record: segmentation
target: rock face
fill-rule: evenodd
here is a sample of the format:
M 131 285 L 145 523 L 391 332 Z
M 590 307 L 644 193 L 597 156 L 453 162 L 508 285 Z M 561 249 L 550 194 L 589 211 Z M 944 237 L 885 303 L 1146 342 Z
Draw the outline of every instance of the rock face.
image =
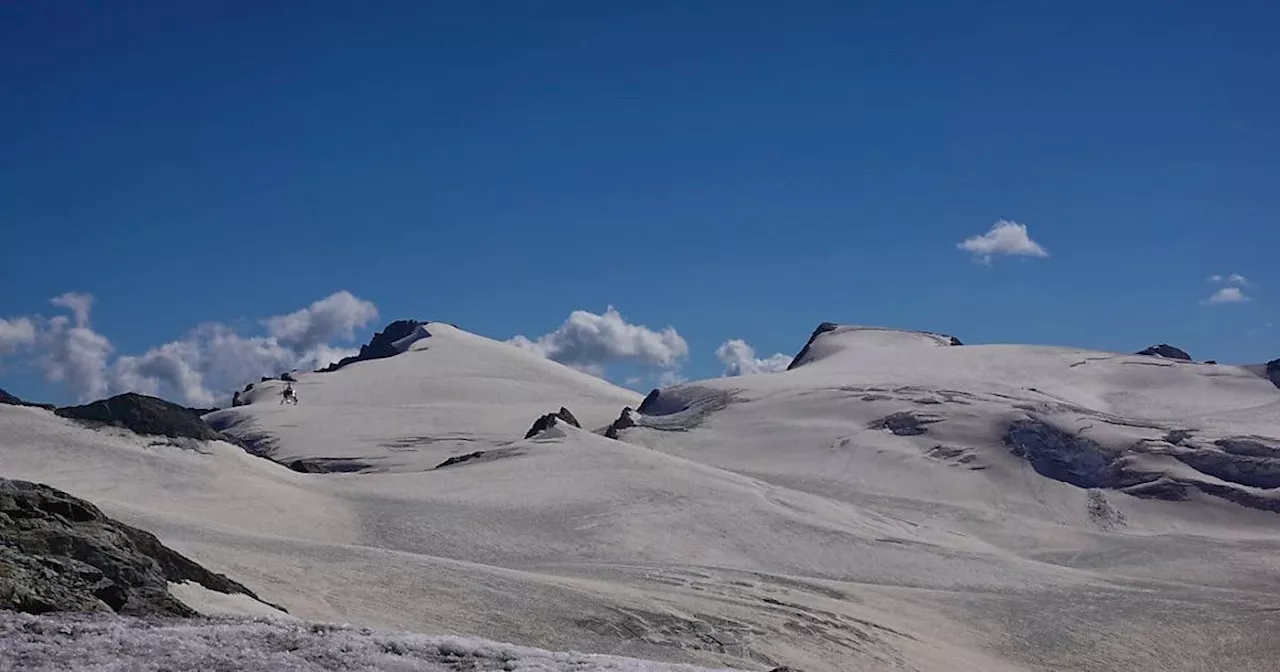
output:
M 381 332 L 376 333 L 368 344 L 362 346 L 358 354 L 353 356 L 344 358 L 335 363 L 323 368 L 318 372 L 331 372 L 355 362 L 391 357 L 402 351 L 394 345 L 399 341 L 410 336 L 420 327 L 424 327 L 427 323 L 422 321 L 412 320 L 396 320 L 387 325 Z
M 1155 356 L 1186 361 L 1191 361 L 1190 355 L 1183 350 L 1174 346 L 1167 344 L 1159 344 L 1147 348 L 1136 353 L 1138 355 Z
M 604 437 L 617 440 L 620 430 L 635 426 L 635 422 L 632 416 L 633 410 L 628 406 L 623 409 L 618 418 L 611 423 L 605 430 Z
M 788 366 L 787 370 L 791 370 L 804 360 L 812 344 L 821 334 L 833 331 L 839 327 L 838 324 L 830 322 L 823 322 L 813 332 L 805 345 Z M 644 413 L 643 404 L 640 412 Z
M 51 410 L 55 407 L 50 404 L 43 404 L 28 402 L 16 396 L 9 393 L 0 388 L 0 404 L 46 408 Z
M 153 397 L 132 393 L 126 393 L 80 406 L 64 407 L 54 410 L 57 415 L 95 425 L 108 425 L 126 428 L 143 435 L 157 435 L 169 437 L 187 437 L 203 440 L 219 440 L 225 438 L 210 427 L 190 409 Z
M 1267 362 L 1265 366 L 1265 372 L 1270 381 L 1278 388 L 1280 388 L 1280 358 Z
M 550 413 L 540 417 L 533 424 L 524 437 L 526 439 L 531 438 L 555 425 L 557 421 L 563 421 L 577 428 L 581 428 L 580 423 L 567 408 L 562 407 L 555 413 Z
M 213 573 L 160 543 L 154 535 L 106 517 L 96 506 L 47 485 L 0 478 L 0 608 L 32 613 L 62 611 L 113 612 L 129 615 L 196 616 L 196 612 L 168 594 L 168 583 L 196 582 L 208 589 L 227 594 L 243 594 L 258 600 L 252 591 L 221 574 Z

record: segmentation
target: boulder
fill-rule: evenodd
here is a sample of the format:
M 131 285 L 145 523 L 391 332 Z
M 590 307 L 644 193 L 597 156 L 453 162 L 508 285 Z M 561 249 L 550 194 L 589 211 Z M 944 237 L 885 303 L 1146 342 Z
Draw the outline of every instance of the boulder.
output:
M 109 518 L 90 503 L 46 485 L 0 478 L 0 607 L 34 614 L 58 611 L 111 612 L 135 616 L 196 616 L 196 612 L 170 595 L 167 584 L 191 581 L 217 592 L 259 598 L 246 587 L 221 574 L 214 573 L 160 543 L 154 535 Z
M 318 372 L 331 372 L 356 362 L 391 357 L 403 351 L 397 344 L 411 336 L 420 328 L 425 328 L 426 322 L 414 320 L 396 320 L 387 325 L 381 332 L 377 332 L 368 344 L 361 346 L 359 353 L 353 356 L 343 358 L 337 362 L 318 370 Z
M 580 423 L 567 408 L 562 407 L 555 413 L 550 413 L 540 417 L 533 424 L 524 437 L 526 439 L 531 438 L 555 425 L 557 421 L 563 421 L 577 428 L 581 428 Z
M 60 416 L 84 422 L 91 425 L 108 425 L 122 427 L 143 435 L 159 435 L 169 437 L 188 437 L 203 440 L 219 440 L 225 437 L 211 428 L 195 413 L 191 410 L 158 398 L 132 393 L 126 393 L 103 400 L 96 401 L 86 405 L 56 408 L 55 413 Z
M 1181 349 L 1171 345 L 1162 343 L 1162 344 L 1151 346 L 1136 353 L 1138 355 L 1153 356 L 1186 361 L 1191 361 L 1191 357 L 1188 353 Z

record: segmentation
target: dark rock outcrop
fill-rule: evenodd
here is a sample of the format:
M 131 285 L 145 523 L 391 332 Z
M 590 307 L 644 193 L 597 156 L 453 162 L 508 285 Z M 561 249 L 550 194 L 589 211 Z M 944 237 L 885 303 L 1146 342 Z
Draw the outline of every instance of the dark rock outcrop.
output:
M 362 345 L 358 354 L 344 358 L 317 371 L 322 372 L 331 372 L 356 362 L 391 357 L 401 352 L 395 347 L 395 343 L 411 335 L 418 327 L 426 325 L 426 322 L 414 320 L 396 320 L 387 325 L 381 332 L 377 332 L 368 344 Z
M 654 388 L 646 396 L 642 401 L 637 410 L 640 414 L 645 414 L 649 413 L 657 402 L 660 396 L 660 389 Z
M 952 346 L 963 346 L 964 344 L 958 338 L 953 336 L 949 336 L 949 344 Z
M 90 503 L 46 485 L 0 478 L 0 607 L 34 614 L 59 611 L 115 612 L 128 615 L 196 616 L 196 612 L 168 594 L 168 583 L 195 582 L 208 589 L 227 594 L 242 594 L 259 599 L 251 590 L 223 575 L 212 572 L 160 543 L 154 535 L 108 518 Z
M 1047 423 L 1031 419 L 1013 421 L 1006 432 L 1004 440 L 1014 454 L 1028 461 L 1037 472 L 1044 476 L 1083 488 L 1119 488 L 1133 483 L 1123 483 L 1112 452 L 1090 439 L 1072 434 Z
M 633 410 L 628 406 L 623 409 L 618 418 L 613 421 L 605 430 L 604 437 L 617 440 L 620 432 L 623 429 L 635 426 L 635 422 L 631 416 Z
M 528 439 L 554 426 L 557 421 L 563 421 L 577 428 L 582 428 L 579 422 L 567 408 L 562 407 L 555 413 L 550 413 L 540 417 L 533 424 L 524 437 Z
M 51 410 L 55 409 L 54 405 L 29 402 L 7 392 L 3 389 L 0 389 L 0 404 L 19 406 L 37 407 Z
M 1265 365 L 1265 373 L 1269 380 L 1278 388 L 1280 388 L 1280 358 L 1269 361 Z
M 209 426 L 192 410 L 158 398 L 132 393 L 127 393 L 97 401 L 85 405 L 56 408 L 55 413 L 60 416 L 81 421 L 93 425 L 108 425 L 126 428 L 138 434 L 173 437 L 188 437 L 203 440 L 218 440 L 224 437 Z
M 942 418 L 911 411 L 904 411 L 891 414 L 868 424 L 866 429 L 877 430 L 887 430 L 898 436 L 912 436 L 927 433 L 926 425 L 940 422 Z
M 1191 361 L 1190 355 L 1183 350 L 1174 346 L 1167 344 L 1159 344 L 1147 348 L 1136 353 L 1138 355 L 1155 356 L 1186 361 Z
M 822 322 L 814 331 L 809 338 L 805 345 L 788 366 L 786 370 L 791 370 L 803 362 L 807 355 L 811 346 L 818 337 L 823 334 L 837 329 L 840 325 L 830 322 Z M 643 413 L 643 404 L 640 411 Z
M 293 460 L 286 465 L 290 470 L 301 473 L 319 474 L 338 473 L 354 473 L 366 471 L 372 469 L 374 465 L 352 458 L 330 458 L 319 457 L 315 458 L 301 458 Z
M 436 466 L 435 469 L 439 469 L 466 462 L 478 459 L 485 455 L 485 451 L 476 451 L 474 452 L 450 457 Z

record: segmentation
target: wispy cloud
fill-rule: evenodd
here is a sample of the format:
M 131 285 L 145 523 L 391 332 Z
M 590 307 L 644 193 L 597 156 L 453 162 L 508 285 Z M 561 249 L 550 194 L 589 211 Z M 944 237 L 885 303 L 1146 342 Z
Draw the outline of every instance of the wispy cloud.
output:
M 1247 278 L 1238 273 L 1233 273 L 1226 275 L 1216 274 L 1209 276 L 1208 281 L 1217 284 L 1225 284 L 1243 287 L 1250 284 Z
M 262 336 L 244 336 L 225 324 L 211 323 L 198 326 L 179 339 L 150 349 L 143 354 L 114 357 L 115 349 L 108 338 L 94 330 L 91 321 L 95 298 L 88 294 L 70 293 L 53 298 L 50 303 L 73 314 L 50 317 L 32 316 L 0 320 L 0 355 L 24 352 L 48 381 L 62 384 L 80 401 L 127 391 L 163 396 L 206 407 L 225 401 L 233 389 L 264 375 L 274 375 L 297 368 L 316 369 L 356 351 L 334 345 L 332 341 L 353 339 L 355 331 L 377 317 L 376 306 L 341 291 L 295 312 L 262 320 L 269 334 Z
M 971 253 L 975 259 L 990 265 L 994 256 L 1022 256 L 1043 258 L 1049 256 L 1047 250 L 1031 238 L 1026 225 L 1012 221 L 1000 220 L 995 223 L 988 232 L 970 237 L 957 244 L 957 248 Z
M 776 353 L 766 358 L 756 358 L 754 349 L 742 339 L 730 339 L 721 344 L 715 352 L 717 358 L 725 367 L 724 376 L 734 376 L 751 375 L 776 372 L 786 370 L 794 358 L 781 353 Z
M 533 339 L 520 335 L 510 339 L 509 343 L 594 375 L 603 375 L 610 363 L 629 362 L 671 371 L 677 369 L 687 357 L 689 352 L 688 344 L 672 326 L 656 329 L 628 322 L 616 308 L 609 306 L 603 314 L 597 314 L 582 310 L 573 311 L 561 326 L 549 333 Z

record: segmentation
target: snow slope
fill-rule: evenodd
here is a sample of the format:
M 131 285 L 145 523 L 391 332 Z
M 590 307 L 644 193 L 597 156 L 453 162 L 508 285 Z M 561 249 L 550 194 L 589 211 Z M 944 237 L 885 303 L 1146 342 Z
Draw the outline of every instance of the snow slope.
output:
M 639 405 L 640 395 L 516 347 L 478 336 L 444 323 L 429 323 L 396 344 L 406 349 L 396 357 L 360 362 L 332 372 L 299 374 L 293 385 L 301 402 L 296 406 L 280 404 L 284 381 L 273 380 L 255 384 L 253 389 L 241 397 L 250 404 L 212 414 L 206 418 L 214 427 L 248 438 L 262 435 L 272 458 L 287 464 L 297 459 L 351 461 L 377 471 L 419 471 L 433 468 L 451 455 L 499 447 L 521 438 L 539 416 L 567 405 L 587 428 L 609 424 L 624 405 Z
M 465 634 L 541 647 L 759 670 L 785 664 L 808 672 L 895 669 L 946 670 L 1265 670 L 1279 651 L 1270 634 L 1280 627 L 1280 515 L 1222 497 L 1223 490 L 1267 493 L 1205 472 L 1220 471 L 1204 454 L 1266 450 L 1280 433 L 1280 390 L 1245 369 L 1071 349 L 1022 346 L 952 346 L 949 336 L 840 326 L 816 335 L 790 372 L 685 384 L 649 398 L 616 442 L 596 434 L 639 396 L 513 347 L 433 322 L 403 354 L 298 377 L 299 405 L 279 405 L 280 381 L 255 384 L 246 405 L 209 415 L 210 421 L 269 450 L 276 461 L 338 459 L 368 465 L 357 473 L 301 474 L 222 442 L 192 447 L 77 426 L 40 409 L 0 406 L 0 470 L 6 476 L 46 482 L 89 500 L 212 569 L 232 576 L 296 617 L 439 634 Z M 1030 437 L 1056 431 L 1116 451 L 1128 471 L 1188 484 L 1183 502 L 1140 497 L 1114 487 L 1078 488 L 1005 445 L 1013 422 L 1033 422 Z M 526 441 L 520 438 L 537 417 L 564 405 L 583 423 L 583 431 L 562 423 Z M 437 469 L 445 459 L 477 452 L 482 456 Z M 1254 443 L 1213 443 L 1249 435 Z M 215 614 L 237 605 L 210 604 Z

